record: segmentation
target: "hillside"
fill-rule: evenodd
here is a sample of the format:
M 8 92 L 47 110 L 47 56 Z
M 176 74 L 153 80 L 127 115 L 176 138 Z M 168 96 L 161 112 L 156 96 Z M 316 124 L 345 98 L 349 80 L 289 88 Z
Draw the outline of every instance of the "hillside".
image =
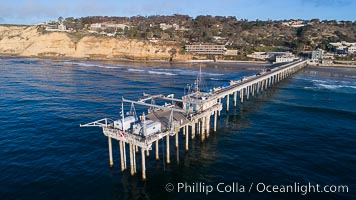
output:
M 179 51 L 180 46 L 173 42 L 162 42 L 152 43 L 148 41 L 135 39 L 127 39 L 104 37 L 92 35 L 79 35 L 75 33 L 57 32 L 45 32 L 39 31 L 39 28 L 35 26 L 0 26 L 0 54 L 4 55 L 34 57 L 58 57 L 69 58 L 92 59 L 123 59 L 146 60 L 162 60 L 169 61 L 172 56 L 174 61 L 183 61 L 192 59 L 189 55 L 183 54 Z

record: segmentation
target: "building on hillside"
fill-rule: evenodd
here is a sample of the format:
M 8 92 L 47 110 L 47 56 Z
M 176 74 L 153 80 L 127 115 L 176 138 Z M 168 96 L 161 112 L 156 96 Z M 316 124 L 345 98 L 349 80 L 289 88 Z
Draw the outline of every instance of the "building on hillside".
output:
M 275 63 L 278 63 L 291 62 L 296 59 L 296 57 L 291 55 L 279 55 L 281 56 L 276 56 L 276 60 Z
M 295 59 L 294 55 L 290 52 L 255 52 L 251 54 L 248 54 L 247 57 L 263 60 L 269 61 L 272 62 L 289 62 L 289 60 L 291 60 Z
M 305 24 L 303 20 L 289 20 L 291 21 L 283 22 L 282 23 L 283 26 L 288 26 L 292 27 L 297 28 L 305 26 Z
M 203 44 L 200 44 L 196 45 L 186 45 L 185 47 L 186 51 L 195 53 L 199 54 L 210 55 L 224 55 L 226 50 L 225 45 L 217 45 Z
M 65 25 L 61 23 L 60 24 L 54 23 L 50 23 L 52 24 L 48 24 L 45 26 L 45 30 L 48 31 L 54 32 L 55 31 L 67 31 L 66 27 Z
M 124 30 L 126 28 L 130 29 L 131 27 L 129 25 L 123 24 L 118 24 L 106 22 L 104 23 L 95 23 L 90 25 L 90 30 L 93 31 L 97 31 L 99 29 L 104 29 L 111 28 L 122 29 Z
M 47 24 L 45 28 L 46 31 L 58 31 L 58 29 L 57 24 Z
M 334 53 L 340 56 L 348 54 L 355 54 L 356 43 L 354 41 L 354 43 L 343 41 L 340 42 L 332 43 L 329 44 L 333 47 Z
M 226 50 L 224 54 L 226 56 L 237 56 L 238 54 L 238 50 Z
M 265 52 L 255 52 L 251 54 L 249 54 L 246 56 L 252 58 L 256 59 L 265 60 L 269 58 L 271 56 L 269 55 Z
M 63 24 L 59 24 L 58 26 L 58 30 L 61 31 L 66 31 L 67 30 L 65 25 Z
M 91 31 L 93 29 L 97 29 L 102 28 L 102 24 L 100 23 L 93 23 L 95 24 L 91 24 L 90 27 Z
M 175 30 L 180 30 L 181 29 L 179 25 L 174 23 L 175 24 L 172 24 L 160 23 L 160 27 L 162 30 L 166 30 L 172 28 Z M 181 28 L 186 29 L 184 27 Z
M 351 54 L 356 54 L 356 45 L 355 45 L 348 47 L 348 53 Z
M 313 51 L 312 52 L 312 56 L 311 60 L 314 62 L 320 63 L 322 60 L 323 55 L 324 51 L 321 49 L 317 49 Z

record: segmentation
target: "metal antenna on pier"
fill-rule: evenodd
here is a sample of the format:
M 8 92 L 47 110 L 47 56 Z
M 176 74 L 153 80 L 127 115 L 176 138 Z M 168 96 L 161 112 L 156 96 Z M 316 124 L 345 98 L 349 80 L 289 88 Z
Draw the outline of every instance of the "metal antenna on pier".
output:
M 171 131 L 173 131 L 173 121 L 174 123 L 173 118 L 173 110 L 172 108 L 171 112 L 168 125 L 168 129 Z
M 135 120 L 139 119 L 137 117 L 137 116 L 134 104 L 132 101 L 130 111 L 129 113 L 130 115 L 135 117 Z
M 153 107 L 155 104 L 155 99 L 153 97 L 151 100 L 151 105 L 154 105 L 150 107 L 150 109 L 153 113 L 154 110 L 154 107 Z
M 143 131 L 143 135 L 146 136 L 147 135 L 146 130 L 146 119 L 145 114 L 143 111 L 142 117 Z
M 122 103 L 121 101 L 122 106 L 121 104 L 121 110 L 122 124 L 122 131 L 124 131 L 124 108 L 123 101 L 124 103 L 124 99 L 122 96 Z
M 199 64 L 200 68 L 197 78 L 195 82 L 195 92 L 199 92 L 200 91 L 200 87 L 199 89 L 201 82 L 201 64 L 200 66 Z

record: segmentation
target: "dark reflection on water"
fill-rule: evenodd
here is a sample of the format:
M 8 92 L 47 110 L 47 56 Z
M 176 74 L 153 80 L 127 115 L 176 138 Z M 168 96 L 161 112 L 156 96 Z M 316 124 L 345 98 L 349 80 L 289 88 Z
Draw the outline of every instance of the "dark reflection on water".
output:
M 356 85 L 355 78 L 356 70 L 347 68 L 340 69 L 315 67 L 308 67 L 291 78 L 235 109 L 231 106 L 229 114 L 223 111 L 218 123 L 217 134 L 211 134 L 203 144 L 198 138 L 189 142 L 189 153 L 184 151 L 184 137 L 179 140 L 180 148 L 177 153 L 171 137 L 171 165 L 165 165 L 164 157 L 165 142 L 160 141 L 160 161 L 155 161 L 153 151 L 146 161 L 148 181 L 141 182 L 141 154 L 137 155 L 137 175 L 132 177 L 126 172 L 120 173 L 118 144 L 113 142 L 114 168 L 109 170 L 108 163 L 107 141 L 98 128 L 89 129 L 79 128 L 79 124 L 106 117 L 115 118 L 119 117 L 119 108 L 121 96 L 136 100 L 143 92 L 184 95 L 184 86 L 193 82 L 199 70 L 199 64 L 176 64 L 113 62 L 86 62 L 10 59 L 0 59 L 0 119 L 2 123 L 0 138 L 1 151 L 0 156 L 0 196 L 4 199 L 177 199 L 185 198 L 194 199 L 210 198 L 287 199 L 300 199 L 305 197 L 297 193 L 212 193 L 207 196 L 203 193 L 167 193 L 164 188 L 167 183 L 187 182 L 189 184 L 200 182 L 213 185 L 222 182 L 229 184 L 236 182 L 247 187 L 250 183 L 285 184 L 301 183 L 349 185 L 349 193 L 327 193 L 309 194 L 304 198 L 313 199 L 354 199 L 355 184 L 356 154 L 355 148 L 356 112 L 355 103 Z M 202 66 L 206 88 L 223 85 L 231 80 L 254 73 L 265 66 L 252 64 L 232 64 L 220 65 L 208 64 Z M 138 107 L 138 112 L 142 113 L 145 109 Z

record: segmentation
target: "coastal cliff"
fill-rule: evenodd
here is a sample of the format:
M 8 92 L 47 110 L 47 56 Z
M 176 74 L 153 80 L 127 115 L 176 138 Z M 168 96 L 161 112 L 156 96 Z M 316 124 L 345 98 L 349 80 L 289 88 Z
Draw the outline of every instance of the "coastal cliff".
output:
M 181 47 L 177 44 L 173 42 L 158 42 L 154 43 L 146 40 L 128 39 L 106 37 L 91 35 L 82 36 L 81 38 L 76 37 L 75 33 L 59 32 L 40 32 L 36 26 L 0 26 L 0 55 L 32 57 L 56 57 L 80 59 L 121 59 L 144 60 L 160 60 L 169 61 L 174 53 L 173 61 L 184 61 L 191 60 L 191 55 L 187 54 L 182 54 L 180 51 Z

